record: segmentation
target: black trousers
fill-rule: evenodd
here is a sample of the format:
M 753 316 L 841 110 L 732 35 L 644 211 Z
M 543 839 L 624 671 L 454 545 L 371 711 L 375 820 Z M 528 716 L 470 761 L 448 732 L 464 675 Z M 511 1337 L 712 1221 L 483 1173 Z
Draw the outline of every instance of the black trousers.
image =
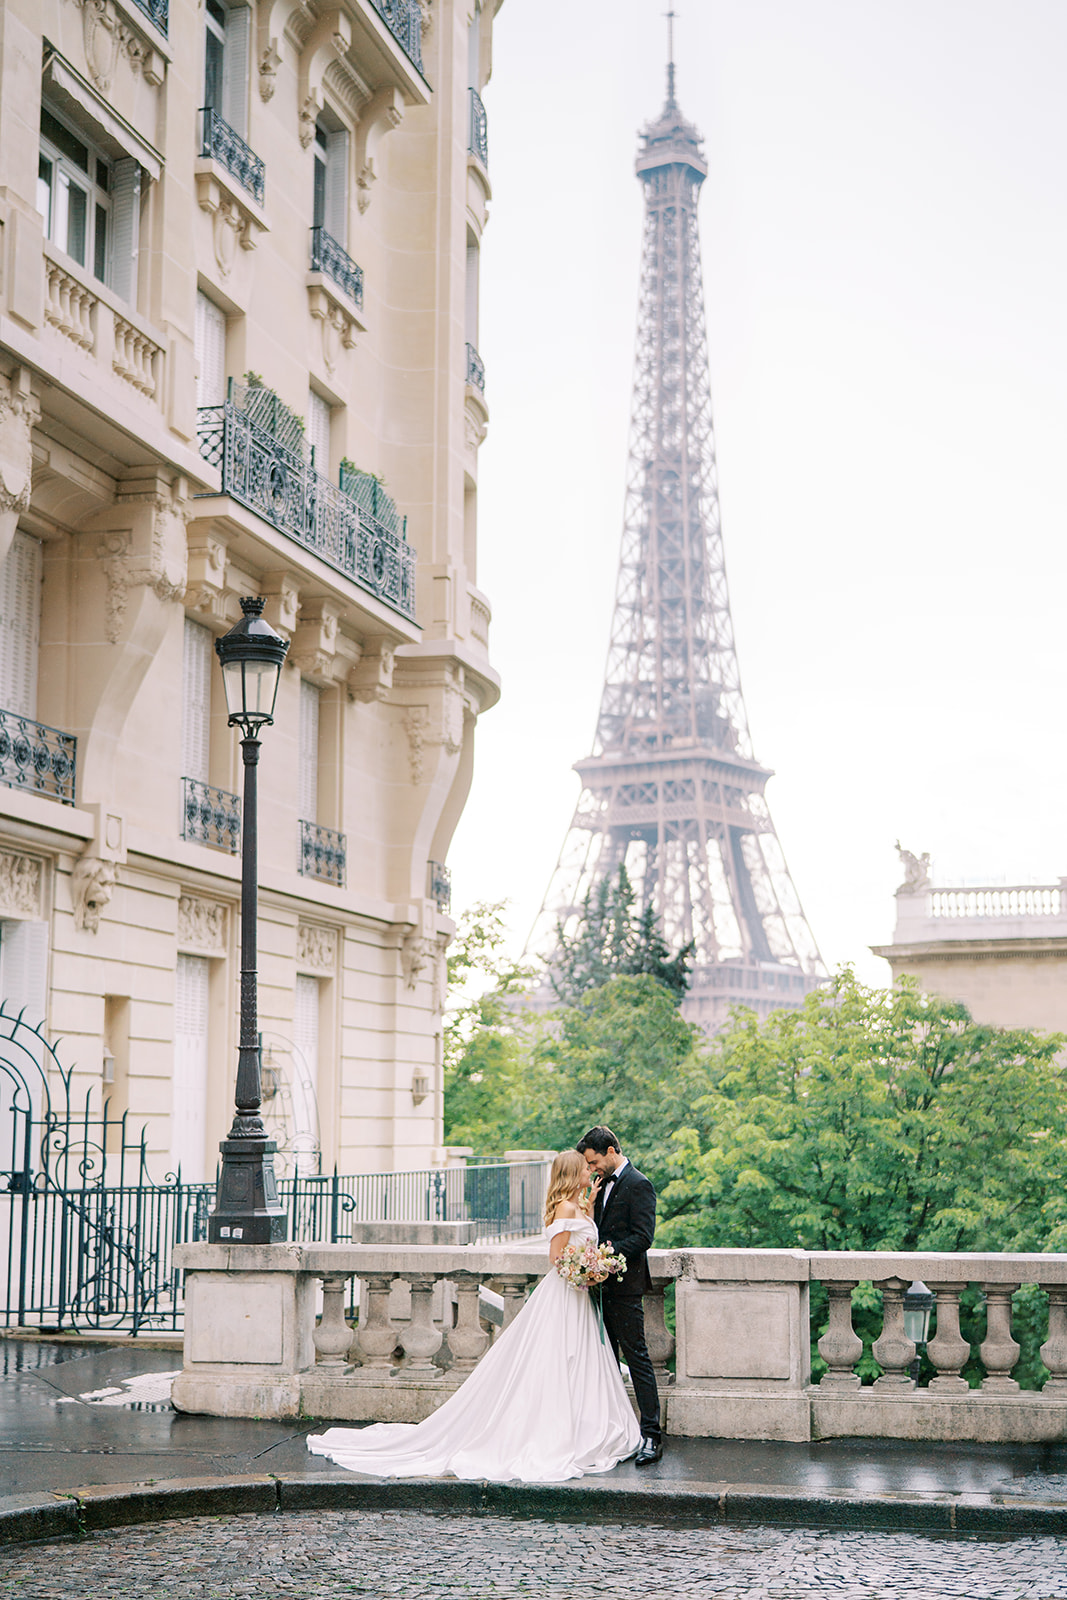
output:
M 605 1296 L 603 1300 L 604 1325 L 617 1360 L 620 1354 L 628 1367 L 640 1413 L 641 1435 L 659 1439 L 661 1432 L 659 1399 L 653 1366 L 646 1346 L 644 1326 L 643 1299 L 635 1296 Z

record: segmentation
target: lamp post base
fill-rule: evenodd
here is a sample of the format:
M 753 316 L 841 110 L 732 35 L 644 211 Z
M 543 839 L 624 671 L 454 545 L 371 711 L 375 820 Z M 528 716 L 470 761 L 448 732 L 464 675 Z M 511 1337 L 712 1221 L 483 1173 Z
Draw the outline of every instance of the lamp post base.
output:
M 279 1200 L 272 1159 L 277 1147 L 274 1142 L 260 1138 L 230 1138 L 220 1142 L 222 1158 L 215 1208 L 208 1218 L 208 1241 L 214 1243 L 267 1244 L 285 1241 L 287 1236 L 287 1215 Z

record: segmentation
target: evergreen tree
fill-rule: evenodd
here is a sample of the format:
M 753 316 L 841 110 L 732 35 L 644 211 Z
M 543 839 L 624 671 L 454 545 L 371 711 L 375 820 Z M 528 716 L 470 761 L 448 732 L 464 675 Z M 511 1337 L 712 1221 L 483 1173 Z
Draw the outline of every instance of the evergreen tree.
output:
M 670 991 L 677 1005 L 689 989 L 689 968 L 695 948 L 693 940 L 672 956 L 650 905 L 640 912 L 635 909 L 636 896 L 624 865 L 620 865 L 616 878 L 605 878 L 586 897 L 577 929 L 569 936 L 561 923 L 557 925 L 557 954 L 549 977 L 558 1000 L 570 1006 L 583 1004 L 586 996 L 618 976 L 650 976 Z

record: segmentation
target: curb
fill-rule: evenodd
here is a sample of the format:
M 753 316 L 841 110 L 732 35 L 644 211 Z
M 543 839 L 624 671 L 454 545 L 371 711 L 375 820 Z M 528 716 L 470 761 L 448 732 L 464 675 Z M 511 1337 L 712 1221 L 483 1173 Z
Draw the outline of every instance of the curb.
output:
M 91 1532 L 140 1523 L 225 1514 L 354 1509 L 551 1518 L 555 1520 L 619 1521 L 689 1525 L 763 1523 L 858 1530 L 889 1530 L 956 1535 L 1067 1535 L 1067 1503 L 996 1498 L 975 1494 L 854 1494 L 847 1491 L 800 1491 L 785 1487 L 693 1483 L 635 1488 L 597 1484 L 575 1489 L 557 1485 L 504 1484 L 450 1480 L 371 1480 L 320 1475 L 266 1474 L 90 1486 L 52 1494 L 23 1494 L 0 1498 L 0 1546 L 40 1540 L 75 1539 Z

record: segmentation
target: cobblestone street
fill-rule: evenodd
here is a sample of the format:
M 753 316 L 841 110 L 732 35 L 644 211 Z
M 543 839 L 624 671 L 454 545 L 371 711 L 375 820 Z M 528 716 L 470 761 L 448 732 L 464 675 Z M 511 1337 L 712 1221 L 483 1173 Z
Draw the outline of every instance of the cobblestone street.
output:
M 178 1521 L 97 1533 L 80 1543 L 0 1550 L 0 1594 L 40 1600 L 79 1595 L 89 1600 L 120 1594 L 131 1600 L 225 1600 L 238 1596 L 324 1600 L 354 1596 L 428 1600 L 536 1595 L 547 1600 L 629 1600 L 633 1597 L 698 1596 L 703 1600 L 802 1600 L 830 1595 L 839 1600 L 1067 1600 L 1067 1538 L 1035 1538 L 1005 1540 L 935 1539 L 907 1533 L 822 1532 L 768 1527 L 663 1528 L 397 1513 L 337 1511 L 267 1517 L 248 1515 Z

